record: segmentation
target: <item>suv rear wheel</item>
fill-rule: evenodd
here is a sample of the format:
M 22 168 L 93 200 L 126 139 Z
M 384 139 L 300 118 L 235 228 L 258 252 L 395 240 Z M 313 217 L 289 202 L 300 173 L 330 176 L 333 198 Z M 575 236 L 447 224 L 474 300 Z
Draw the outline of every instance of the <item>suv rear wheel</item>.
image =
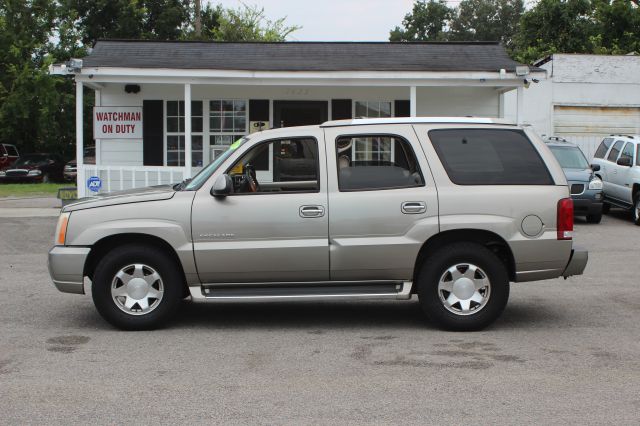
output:
M 183 280 L 175 261 L 163 251 L 151 246 L 137 245 L 125 245 L 111 250 L 100 260 L 95 270 L 92 283 L 92 295 L 95 306 L 104 319 L 116 327 L 125 330 L 141 330 L 157 328 L 169 319 L 177 307 L 182 294 Z
M 478 330 L 486 327 L 499 317 L 507 302 L 509 294 L 509 281 L 506 267 L 496 255 L 484 246 L 473 243 L 454 243 L 440 249 L 426 260 L 418 276 L 418 293 L 421 306 L 429 318 L 442 328 L 455 331 L 465 331 Z

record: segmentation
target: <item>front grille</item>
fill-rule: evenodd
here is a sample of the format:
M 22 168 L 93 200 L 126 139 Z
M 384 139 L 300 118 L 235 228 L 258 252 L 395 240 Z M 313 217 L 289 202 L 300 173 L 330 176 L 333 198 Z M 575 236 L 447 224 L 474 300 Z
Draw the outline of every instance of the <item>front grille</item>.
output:
M 28 170 L 9 170 L 7 171 L 6 172 L 6 176 L 13 177 L 27 176 L 28 172 Z
M 585 185 L 583 184 L 572 184 L 571 187 L 571 194 L 573 195 L 580 194 L 583 192 L 584 192 Z

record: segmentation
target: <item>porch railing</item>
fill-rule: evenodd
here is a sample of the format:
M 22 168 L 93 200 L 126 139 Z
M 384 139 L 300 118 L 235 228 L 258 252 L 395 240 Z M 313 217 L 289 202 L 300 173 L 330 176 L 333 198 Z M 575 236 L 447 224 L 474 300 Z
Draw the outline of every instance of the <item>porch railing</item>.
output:
M 78 197 L 90 196 L 98 194 L 165 184 L 174 184 L 183 180 L 185 175 L 185 168 L 181 167 L 137 166 L 117 166 L 95 165 L 83 165 L 78 167 L 77 181 L 78 180 Z M 96 193 L 87 189 L 87 180 L 94 176 L 99 178 L 101 182 L 101 189 Z

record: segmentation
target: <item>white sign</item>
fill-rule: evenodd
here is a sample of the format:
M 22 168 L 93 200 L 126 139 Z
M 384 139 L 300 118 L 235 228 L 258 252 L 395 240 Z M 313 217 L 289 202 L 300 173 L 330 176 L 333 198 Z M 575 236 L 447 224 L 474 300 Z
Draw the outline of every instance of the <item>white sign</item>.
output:
M 99 107 L 94 107 L 94 139 L 142 139 L 143 135 L 142 126 L 142 107 L 108 107 L 103 106 Z

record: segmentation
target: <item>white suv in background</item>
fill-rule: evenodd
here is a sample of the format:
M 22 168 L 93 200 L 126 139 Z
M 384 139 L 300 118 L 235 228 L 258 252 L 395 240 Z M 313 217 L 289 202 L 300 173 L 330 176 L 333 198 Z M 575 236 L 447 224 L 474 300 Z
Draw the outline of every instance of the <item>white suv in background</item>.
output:
M 640 141 L 640 136 L 618 135 L 612 135 L 604 138 L 594 155 L 593 163 L 601 166 L 597 174 L 603 182 L 604 201 L 603 210 L 606 214 L 611 205 L 632 211 L 635 224 L 640 226 L 640 156 L 638 152 Z

